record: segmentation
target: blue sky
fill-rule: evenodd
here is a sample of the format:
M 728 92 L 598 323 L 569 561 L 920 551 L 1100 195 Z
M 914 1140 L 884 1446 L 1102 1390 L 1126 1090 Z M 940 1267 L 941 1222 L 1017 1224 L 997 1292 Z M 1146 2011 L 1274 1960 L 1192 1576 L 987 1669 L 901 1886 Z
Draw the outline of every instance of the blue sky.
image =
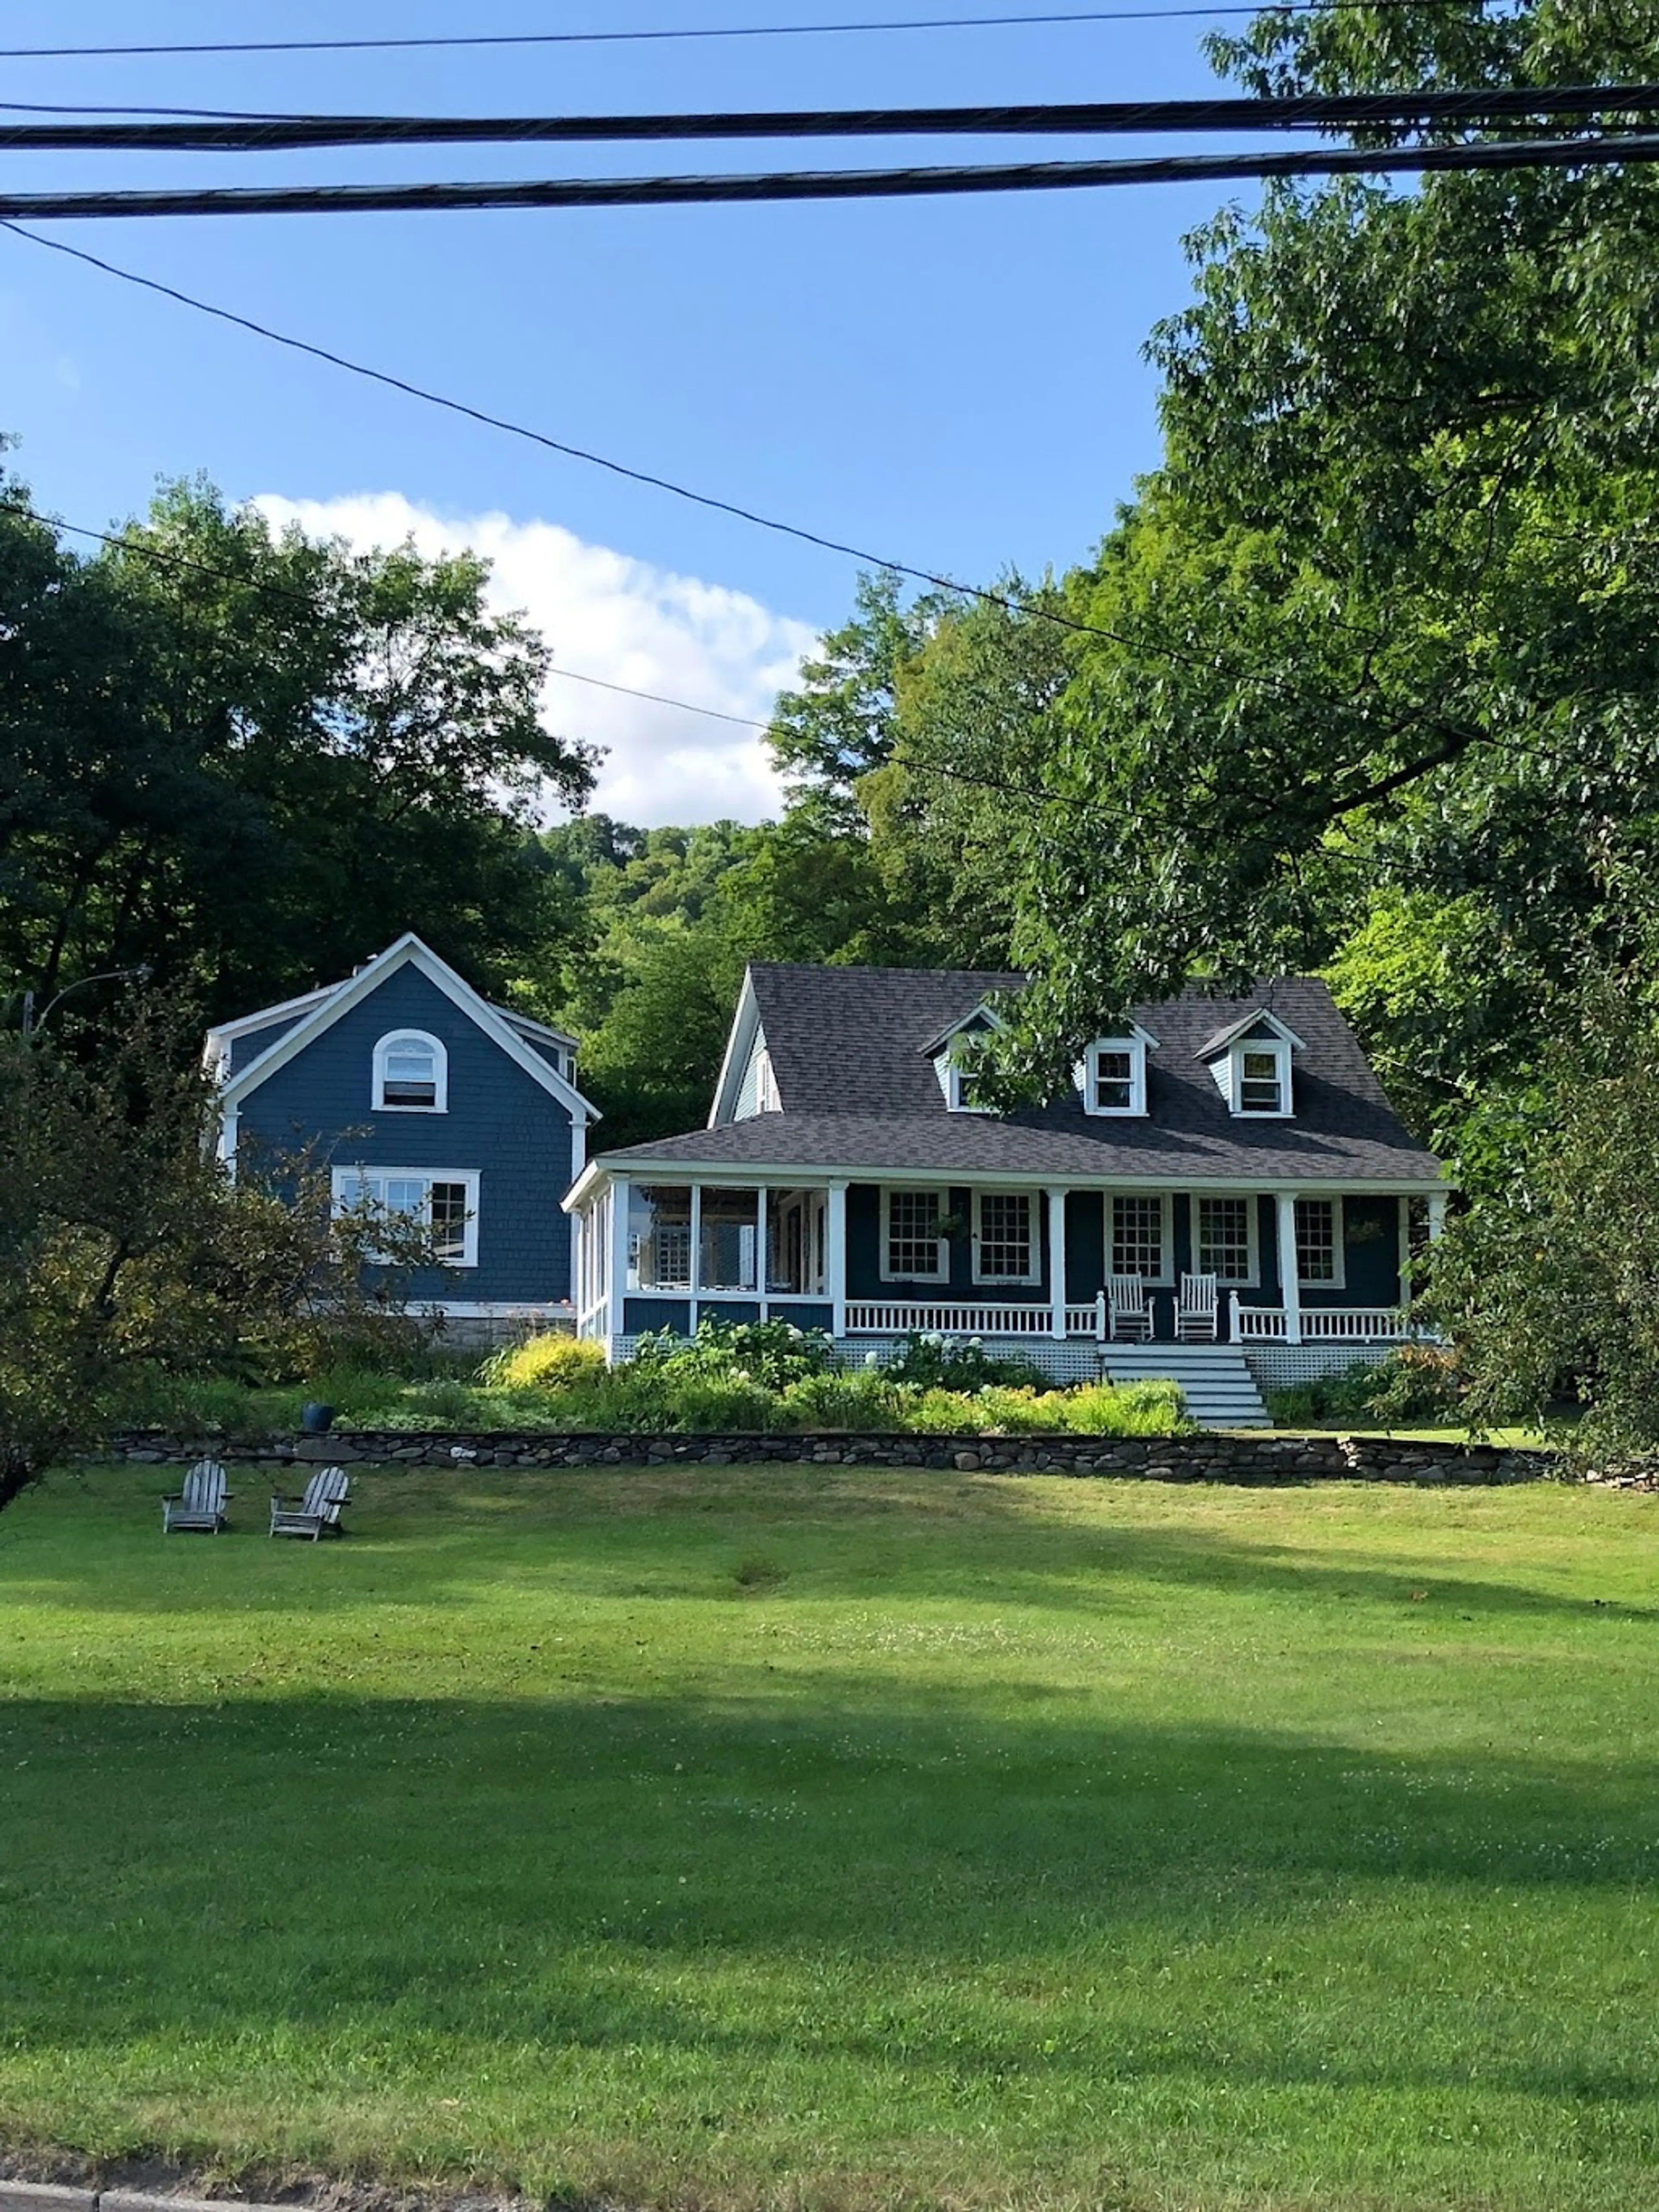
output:
M 1140 354 L 1149 326 L 1188 296 L 1181 240 L 1223 197 L 1207 187 L 842 204 L 58 224 L 51 234 L 306 337 L 638 466 L 916 564 L 973 580 L 1084 557 L 1158 452 L 1154 383 Z M 157 478 L 202 470 L 230 495 L 361 542 L 414 532 L 424 545 L 477 541 L 498 561 L 503 600 L 529 607 L 566 666 L 756 714 L 809 637 L 848 609 L 853 564 L 551 455 L 301 359 L 0 233 L 1 424 L 22 441 L 14 462 L 46 508 L 96 527 L 143 507 Z M 1210 88 L 1197 21 L 426 53 L 6 62 L 7 100 L 277 110 L 526 112 L 1173 96 Z M 1006 12 L 1028 0 L 507 0 L 464 9 L 450 0 L 9 0 L 2 44 L 356 36 L 814 21 L 844 16 Z M 943 154 L 938 142 L 674 149 L 477 148 L 245 156 L 9 156 L 13 186 L 517 175 L 1013 157 L 1006 139 Z M 611 747 L 599 802 L 636 820 L 757 817 L 773 802 L 763 756 L 743 732 L 562 684 L 549 694 L 560 726 Z M 1054 140 L 1047 158 L 1094 150 Z

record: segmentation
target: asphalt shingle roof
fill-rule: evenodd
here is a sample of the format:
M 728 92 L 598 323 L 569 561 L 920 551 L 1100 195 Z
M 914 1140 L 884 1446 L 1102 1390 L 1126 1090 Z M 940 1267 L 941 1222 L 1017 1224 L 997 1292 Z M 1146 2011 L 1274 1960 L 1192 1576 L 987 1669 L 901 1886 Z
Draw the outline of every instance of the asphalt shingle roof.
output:
M 952 1022 L 968 1017 L 988 994 L 1018 989 L 1022 977 L 1002 972 L 833 968 L 774 964 L 750 971 L 782 1110 L 600 1155 L 605 1164 L 691 1162 L 721 1167 L 954 1172 L 977 1178 L 999 1176 L 1313 1182 L 1439 1180 L 1439 1163 L 1400 1122 L 1324 984 L 1310 978 L 1277 978 L 1242 998 L 1223 999 L 1196 993 L 1134 1009 L 1134 1018 L 1159 1042 L 1147 1054 L 1147 1115 L 1123 1119 L 1085 1115 L 1078 1096 L 1000 1116 L 950 1112 L 927 1049 Z M 1231 1115 L 1200 1053 L 1214 1035 L 1266 1007 L 1304 1040 L 1293 1060 L 1294 1118 L 1253 1120 Z

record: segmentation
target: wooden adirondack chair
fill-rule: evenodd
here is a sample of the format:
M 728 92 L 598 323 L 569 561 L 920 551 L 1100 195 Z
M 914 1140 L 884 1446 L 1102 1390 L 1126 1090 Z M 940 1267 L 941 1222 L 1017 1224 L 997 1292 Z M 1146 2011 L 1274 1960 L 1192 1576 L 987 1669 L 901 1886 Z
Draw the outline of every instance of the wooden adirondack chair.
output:
M 1176 1334 L 1179 1341 L 1216 1341 L 1218 1332 L 1218 1289 L 1215 1273 L 1182 1275 L 1176 1309 Z
M 335 1466 L 319 1469 L 311 1479 L 301 1500 L 293 1501 L 273 1496 L 271 1501 L 270 1534 L 309 1537 L 314 1542 L 327 1530 L 343 1534 L 340 1514 L 348 1499 L 349 1479 L 342 1468 Z
M 1148 1301 L 1145 1279 L 1137 1275 L 1113 1275 L 1108 1277 L 1107 1291 L 1110 1317 L 1110 1337 L 1115 1340 L 1149 1340 L 1152 1332 L 1152 1310 Z
M 219 1462 L 205 1458 L 191 1465 L 185 1477 L 180 1494 L 163 1498 L 163 1532 L 190 1531 L 216 1534 L 227 1525 L 226 1507 L 229 1500 L 225 1468 Z

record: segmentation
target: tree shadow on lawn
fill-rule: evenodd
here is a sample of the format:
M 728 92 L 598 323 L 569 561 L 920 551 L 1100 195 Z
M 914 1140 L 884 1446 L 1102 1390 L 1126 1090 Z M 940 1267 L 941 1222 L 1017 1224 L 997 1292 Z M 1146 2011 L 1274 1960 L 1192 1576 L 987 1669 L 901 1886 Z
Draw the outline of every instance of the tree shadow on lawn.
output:
M 340 2050 L 390 2037 L 398 2046 L 663 2046 L 760 2061 L 792 2053 L 992 2072 L 1098 2068 L 1095 2041 L 1034 2050 L 1045 2008 L 1092 1977 L 1135 1988 L 1127 2074 L 1466 2086 L 1468 2049 L 1414 2047 L 1389 2015 L 1466 2001 L 1488 2087 L 1626 2100 L 1651 2095 L 1652 1991 L 1629 1980 L 1630 1899 L 1655 1874 L 1655 1766 L 1589 1757 L 1368 1753 L 1346 1745 L 1237 1729 L 1123 1724 L 1054 1712 L 991 1720 L 973 1691 L 818 1678 L 745 1699 L 284 1699 L 165 1706 L 23 1699 L 0 1707 L 0 1766 L 7 1770 L 9 1941 L 0 1956 L 0 2018 L 28 2051 L 313 2031 Z M 1522 1959 L 1458 1965 L 1456 1926 L 1485 1913 L 1481 1941 L 1539 1940 L 1538 1913 L 1571 1923 L 1541 1970 L 1561 2033 L 1541 2038 Z M 1344 2008 L 1367 2025 L 1336 2050 L 1318 2014 Z M 1508 1978 L 1510 2002 L 1480 2016 L 1482 1985 Z M 735 1972 L 742 1998 L 723 2006 L 709 1985 Z M 1273 1987 L 1271 1957 L 1291 1962 L 1291 1985 Z M 1173 1997 L 1158 1978 L 1173 1962 L 1187 1991 Z
M 15 1551 L 12 1563 L 38 1591 L 58 1582 L 76 1607 L 140 1612 L 217 1610 L 224 1605 L 324 1612 L 367 1604 L 476 1608 L 511 1590 L 571 1603 L 597 1598 L 789 1603 L 796 1598 L 950 1601 L 1107 1613 L 1143 1603 L 1139 1585 L 1179 1587 L 1231 1598 L 1356 1601 L 1397 1612 L 1408 1604 L 1474 1621 L 1502 1615 L 1659 1621 L 1659 1606 L 1601 1594 L 1571 1595 L 1495 1573 L 1457 1571 L 1463 1529 L 1419 1525 L 1411 1551 L 1336 1551 L 1311 1524 L 1306 1547 L 1293 1541 L 1279 1490 L 1276 1517 L 1258 1535 L 1197 1523 L 1214 1497 L 1194 1491 L 1194 1523 L 1171 1525 L 1172 1493 L 1148 1497 L 1149 1521 L 1088 1523 L 1049 1510 L 1024 1480 L 769 1468 L 744 1483 L 742 1470 L 391 1474 L 355 1470 L 349 1535 L 319 1546 L 268 1543 L 263 1524 L 268 1468 L 240 1479 L 233 1535 L 261 1539 L 255 1557 L 245 1540 L 162 1538 L 147 1525 L 170 1472 L 148 1468 L 54 1476 L 54 1504 L 78 1504 L 86 1515 L 72 1575 Z M 0 1522 L 0 1537 L 22 1534 L 28 1501 Z M 761 1547 L 767 1571 L 741 1583 L 743 1556 Z M 1620 1545 L 1613 1576 L 1627 1567 L 1629 1529 L 1609 1525 Z

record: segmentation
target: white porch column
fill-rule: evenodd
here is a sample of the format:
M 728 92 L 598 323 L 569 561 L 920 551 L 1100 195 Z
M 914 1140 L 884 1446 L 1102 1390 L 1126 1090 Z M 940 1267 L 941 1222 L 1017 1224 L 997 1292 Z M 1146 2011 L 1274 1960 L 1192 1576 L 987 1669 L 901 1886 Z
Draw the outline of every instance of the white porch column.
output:
M 1066 1336 L 1066 1193 L 1064 1189 L 1050 1188 L 1046 1191 L 1048 1211 L 1048 1251 L 1050 1281 L 1050 1328 L 1052 1337 L 1063 1341 Z
M 1285 1342 L 1288 1345 L 1300 1345 L 1303 1340 L 1299 1293 L 1295 1216 L 1295 1194 L 1282 1191 L 1275 1194 L 1279 1267 L 1285 1323 Z
M 759 1300 L 760 1318 L 763 1322 L 770 1316 L 768 1298 L 769 1279 L 768 1251 L 769 1208 L 769 1191 L 763 1183 L 758 1186 L 757 1229 L 757 1285 Z
M 626 1181 L 612 1178 L 609 1191 L 610 1212 L 609 1251 L 603 1258 L 606 1278 L 606 1327 L 608 1337 L 614 1339 L 624 1334 L 629 1248 L 629 1186 Z
M 1437 1242 L 1444 1232 L 1448 1194 L 1442 1190 L 1429 1193 L 1427 1199 L 1428 1233 L 1431 1243 Z
M 694 1182 L 690 1188 L 690 1243 L 688 1334 L 696 1335 L 699 1316 L 698 1293 L 701 1285 L 702 1255 L 701 1249 L 701 1217 L 702 1189 L 700 1183 Z
M 847 1181 L 837 1181 L 829 1184 L 826 1228 L 826 1271 L 832 1308 L 831 1334 L 839 1342 L 847 1334 Z

